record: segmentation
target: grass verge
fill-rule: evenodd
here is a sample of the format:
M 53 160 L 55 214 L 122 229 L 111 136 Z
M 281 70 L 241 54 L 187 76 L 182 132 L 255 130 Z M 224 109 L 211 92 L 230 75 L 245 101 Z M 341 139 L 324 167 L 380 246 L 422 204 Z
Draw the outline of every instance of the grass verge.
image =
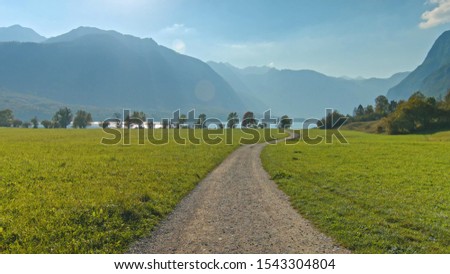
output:
M 390 136 L 369 134 L 345 130 L 344 135 L 349 141 L 349 145 L 333 144 L 307 145 L 303 143 L 292 145 L 281 144 L 274 146 L 267 146 L 262 153 L 263 165 L 282 190 L 291 198 L 292 205 L 305 217 L 309 219 L 321 230 L 355 253 L 450 253 L 450 132 L 443 132 L 429 135 Z M 321 130 L 313 133 L 323 135 Z

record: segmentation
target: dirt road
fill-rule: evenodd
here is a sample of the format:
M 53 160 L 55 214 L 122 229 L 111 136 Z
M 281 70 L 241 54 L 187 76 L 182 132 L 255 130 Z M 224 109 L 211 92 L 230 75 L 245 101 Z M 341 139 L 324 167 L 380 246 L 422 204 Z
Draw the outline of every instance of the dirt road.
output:
M 243 146 L 234 152 L 198 185 L 196 189 L 185 198 L 168 218 L 153 232 L 151 237 L 143 239 L 132 246 L 128 252 L 133 253 L 220 253 L 224 254 L 235 253 L 346 253 L 350 252 L 335 245 L 331 239 L 316 230 L 308 221 L 303 218 L 292 208 L 286 195 L 280 191 L 263 168 L 259 157 L 264 144 Z

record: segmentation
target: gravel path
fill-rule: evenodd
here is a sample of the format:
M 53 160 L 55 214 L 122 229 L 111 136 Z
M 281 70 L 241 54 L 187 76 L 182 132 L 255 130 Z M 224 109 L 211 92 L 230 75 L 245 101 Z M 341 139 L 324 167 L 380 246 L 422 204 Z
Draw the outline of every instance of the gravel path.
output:
M 223 254 L 236 253 L 261 253 L 265 254 L 282 253 L 349 253 L 349 251 L 339 247 L 328 237 L 318 231 L 292 208 L 286 195 L 280 191 L 263 168 L 260 159 L 260 154 L 265 144 L 241 146 L 234 152 L 199 184 L 189 195 L 184 198 L 171 215 L 156 228 L 151 237 L 143 239 L 136 243 L 129 249 L 129 253 L 161 253 L 165 254 L 182 253 L 202 254 L 207 253 Z

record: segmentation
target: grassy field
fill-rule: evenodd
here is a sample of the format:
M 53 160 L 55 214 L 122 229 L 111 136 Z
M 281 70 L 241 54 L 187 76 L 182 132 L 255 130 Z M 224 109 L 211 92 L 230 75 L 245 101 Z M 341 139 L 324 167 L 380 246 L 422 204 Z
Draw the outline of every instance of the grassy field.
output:
M 0 129 L 0 253 L 117 253 L 125 251 L 130 242 L 145 235 L 166 215 L 173 210 L 176 204 L 205 176 L 239 145 L 237 139 L 244 135 L 235 129 L 233 146 L 222 143 L 218 145 L 178 145 L 171 141 L 168 145 L 158 146 L 148 144 L 136 145 L 136 133 L 132 134 L 132 145 L 128 146 L 121 145 L 107 146 L 100 144 L 101 137 L 111 137 L 99 130 Z M 182 134 L 186 136 L 188 130 L 182 130 Z
M 450 132 L 443 132 L 429 135 L 388 136 L 345 131 L 344 135 L 349 141 L 348 145 L 333 144 L 307 145 L 303 143 L 292 145 L 267 146 L 262 155 L 263 164 L 282 190 L 290 196 L 293 206 L 305 217 L 311 220 L 318 228 L 355 253 L 450 253 Z M 324 135 L 320 130 L 314 133 Z

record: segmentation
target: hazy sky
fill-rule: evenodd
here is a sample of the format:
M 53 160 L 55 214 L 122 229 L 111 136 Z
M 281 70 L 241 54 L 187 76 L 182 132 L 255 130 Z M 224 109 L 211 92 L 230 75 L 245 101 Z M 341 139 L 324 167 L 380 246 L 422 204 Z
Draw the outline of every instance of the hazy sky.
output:
M 80 26 L 93 26 L 105 29 L 111 29 L 141 37 L 151 37 L 161 44 L 206 61 L 210 60 L 228 62 L 240 67 L 255 65 L 270 65 L 278 68 L 311 69 L 333 76 L 344 76 L 385 77 L 397 72 L 411 70 L 420 64 L 436 38 L 444 31 L 450 28 L 450 0 L 285 0 L 279 1 L 257 0 L 66 0 L 0 0 L 0 26 L 19 24 L 30 27 L 46 37 L 58 35 Z

